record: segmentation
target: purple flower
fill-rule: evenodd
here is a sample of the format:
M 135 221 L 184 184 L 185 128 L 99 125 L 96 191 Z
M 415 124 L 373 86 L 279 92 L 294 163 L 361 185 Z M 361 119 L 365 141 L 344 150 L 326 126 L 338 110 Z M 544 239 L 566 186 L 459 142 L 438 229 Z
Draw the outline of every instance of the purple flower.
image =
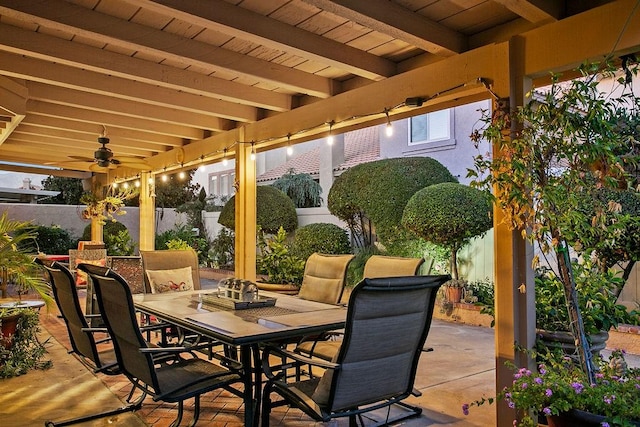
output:
M 521 385 L 522 389 L 524 389 L 528 388 L 528 383 L 524 383 Z
M 547 372 L 545 367 L 546 366 L 542 364 L 540 365 L 539 366 L 539 371 L 540 375 L 545 375 Z
M 601 425 L 601 427 L 610 427 L 609 423 L 605 422 L 602 422 Z
M 546 415 L 551 415 L 551 409 L 549 407 L 545 407 L 542 412 Z
M 515 407 L 515 406 L 514 402 L 510 401 L 508 403 L 508 407 L 512 409 L 516 408 Z
M 603 398 L 604 402 L 609 405 L 613 404 L 612 403 L 616 398 L 616 396 L 615 395 L 607 396 L 606 394 Z
M 584 388 L 583 384 L 582 384 L 578 382 L 573 382 L 572 384 L 571 382 L 571 387 L 575 390 L 576 394 L 580 394 L 583 390 Z
M 553 394 L 552 390 L 550 389 L 546 389 L 545 394 L 547 397 L 551 397 Z
M 541 383 L 542 385 L 543 381 L 540 377 L 536 377 L 534 380 L 535 383 L 540 385 Z
M 469 404 L 466 403 L 462 405 L 462 410 L 464 414 L 465 415 L 469 415 Z
M 596 373 L 595 376 L 596 378 L 600 379 L 604 378 L 604 374 L 600 373 Z

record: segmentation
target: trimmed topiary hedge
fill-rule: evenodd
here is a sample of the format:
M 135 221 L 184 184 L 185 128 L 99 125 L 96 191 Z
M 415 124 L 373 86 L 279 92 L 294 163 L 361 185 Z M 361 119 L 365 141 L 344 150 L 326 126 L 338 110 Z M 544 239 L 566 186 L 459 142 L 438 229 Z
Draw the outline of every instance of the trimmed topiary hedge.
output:
M 317 252 L 327 254 L 346 254 L 351 252 L 351 248 L 349 238 L 346 231 L 334 224 L 328 223 L 314 223 L 302 227 L 296 230 L 293 242 L 293 251 L 299 257 L 306 260 L 312 253 Z
M 271 186 L 257 186 L 257 225 L 265 232 L 271 234 L 276 234 L 281 226 L 288 232 L 293 231 L 297 226 L 297 213 L 293 201 L 283 192 Z M 235 230 L 235 195 L 224 205 L 219 217 L 218 222 L 231 230 Z
M 457 183 L 442 183 L 427 187 L 415 193 L 406 205 L 402 219 L 402 225 L 427 241 L 447 247 L 451 252 L 451 271 L 454 279 L 458 278 L 457 272 L 456 255 L 458 250 L 470 241 L 474 237 L 482 234 L 493 226 L 491 201 L 486 193 L 477 189 Z
M 332 214 L 345 221 L 352 227 L 353 223 L 359 221 L 359 216 L 366 217 L 370 219 L 374 226 L 379 239 L 384 243 L 386 237 L 396 235 L 401 222 L 403 210 L 408 201 L 418 190 L 431 185 L 443 182 L 457 182 L 456 178 L 440 163 L 434 159 L 427 157 L 411 157 L 409 158 L 395 158 L 360 164 L 345 172 L 336 179 L 328 195 L 328 208 Z

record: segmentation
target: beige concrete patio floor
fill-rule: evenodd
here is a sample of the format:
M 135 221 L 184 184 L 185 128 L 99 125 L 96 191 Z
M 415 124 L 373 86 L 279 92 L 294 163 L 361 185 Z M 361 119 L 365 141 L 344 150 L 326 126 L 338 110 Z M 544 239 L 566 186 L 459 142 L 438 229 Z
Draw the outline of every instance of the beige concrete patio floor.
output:
M 496 424 L 492 407 L 476 408 L 468 418 L 462 414 L 461 404 L 486 394 L 491 394 L 494 387 L 493 330 L 486 328 L 469 326 L 434 320 L 426 347 L 433 347 L 435 351 L 422 353 L 415 385 L 422 393 L 422 397 L 411 397 L 406 401 L 423 407 L 423 414 L 418 418 L 408 419 L 397 424 L 409 427 L 426 426 L 490 426 Z M 0 380 L 0 426 L 21 427 L 43 426 L 46 420 L 58 421 L 78 416 L 120 407 L 130 388 L 129 382 L 123 377 L 94 374 L 85 368 L 77 359 L 66 352 L 69 343 L 63 323 L 54 313 L 42 313 L 43 339 L 49 339 L 47 346 L 54 367 L 46 371 L 33 371 L 24 376 Z M 243 425 L 243 405 L 240 399 L 226 392 L 213 392 L 203 396 L 199 426 L 238 427 Z M 111 426 L 142 426 L 167 427 L 174 418 L 176 405 L 157 403 L 147 398 L 139 411 L 79 424 L 86 427 Z M 299 411 L 281 407 L 273 410 L 270 425 L 284 427 L 301 427 L 323 425 L 315 422 Z M 192 407 L 188 404 L 185 423 L 190 419 Z M 346 420 L 341 420 L 336 426 L 347 426 Z

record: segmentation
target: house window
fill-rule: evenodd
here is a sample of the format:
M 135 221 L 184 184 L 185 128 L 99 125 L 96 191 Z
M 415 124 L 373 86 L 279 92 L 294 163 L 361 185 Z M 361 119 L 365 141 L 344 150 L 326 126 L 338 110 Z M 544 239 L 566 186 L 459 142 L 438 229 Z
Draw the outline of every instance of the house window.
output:
M 452 140 L 452 115 L 450 109 L 446 109 L 410 118 L 410 132 L 409 145 L 413 145 L 431 143 Z
M 212 195 L 219 195 L 218 182 L 218 176 L 216 175 L 210 175 L 209 184 L 209 194 Z

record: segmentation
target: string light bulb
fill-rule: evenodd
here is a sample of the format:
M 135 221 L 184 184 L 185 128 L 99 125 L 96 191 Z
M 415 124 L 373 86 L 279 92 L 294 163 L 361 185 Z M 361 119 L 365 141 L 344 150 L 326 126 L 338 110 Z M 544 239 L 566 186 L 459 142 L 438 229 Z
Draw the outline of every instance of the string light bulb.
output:
M 227 166 L 228 162 L 227 155 L 227 148 L 224 148 L 223 153 L 223 158 L 222 162 L 223 166 Z
M 327 140 L 328 145 L 333 145 L 334 141 L 334 137 L 332 132 L 332 128 L 334 123 L 334 121 L 330 121 L 332 122 L 329 122 L 329 134 Z
M 290 156 L 293 154 L 293 148 L 291 145 L 290 138 L 291 140 L 291 134 L 288 134 L 287 137 L 287 155 Z
M 184 171 L 180 171 L 178 175 L 179 179 L 184 180 L 186 175 L 185 176 L 185 172 Z
M 201 155 L 200 159 L 201 163 L 198 169 L 201 173 L 202 172 L 205 170 L 204 158 L 204 155 Z
M 387 137 L 391 137 L 393 134 L 393 128 L 390 119 L 389 113 L 389 109 L 385 108 L 385 112 L 387 119 L 386 129 L 385 132 Z
M 154 183 L 154 179 L 151 175 L 147 180 L 148 184 L 152 184 Z
M 165 173 L 163 174 L 162 174 L 161 178 L 162 182 L 167 182 L 168 178 L 167 174 Z
M 129 188 L 129 184 L 128 182 L 124 182 L 123 185 L 124 188 L 127 189 Z
M 252 141 L 251 146 L 251 150 L 250 159 L 253 161 L 257 160 L 256 159 L 256 154 L 254 148 L 254 144 Z
M 135 181 L 134 184 L 136 188 L 138 188 L 142 185 L 141 184 L 139 179 Z

